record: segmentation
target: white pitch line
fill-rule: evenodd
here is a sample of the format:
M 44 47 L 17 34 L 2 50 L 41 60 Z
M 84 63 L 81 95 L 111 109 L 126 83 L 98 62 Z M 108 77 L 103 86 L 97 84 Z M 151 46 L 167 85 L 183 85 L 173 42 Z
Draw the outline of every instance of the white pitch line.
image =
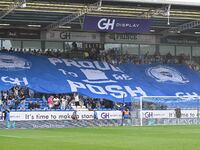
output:
M 24 138 L 26 138 L 21 136 L 8 135 L 0 135 L 0 137 L 4 137 L 13 138 L 21 138 L 19 139 Z

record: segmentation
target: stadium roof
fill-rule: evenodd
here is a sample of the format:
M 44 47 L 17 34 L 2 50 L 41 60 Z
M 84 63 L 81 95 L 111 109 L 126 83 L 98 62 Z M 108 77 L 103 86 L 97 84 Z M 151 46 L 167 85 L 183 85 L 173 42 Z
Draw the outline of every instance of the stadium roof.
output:
M 92 10 L 82 14 L 78 19 L 75 19 L 65 24 L 66 28 L 71 28 L 68 30 L 81 30 L 81 25 L 83 21 L 83 17 L 85 14 L 94 15 L 118 16 L 136 18 L 150 18 L 153 20 L 152 33 L 155 30 L 156 33 L 165 32 L 175 28 L 177 32 L 180 28 L 181 33 L 189 34 L 193 34 L 200 31 L 200 11 L 199 6 L 172 5 L 162 4 L 153 4 L 141 2 L 136 2 L 133 0 L 125 0 L 126 2 L 121 1 L 123 0 L 103 0 L 100 3 L 99 0 L 25 0 L 0 0 L 0 8 L 1 12 L 0 17 L 0 28 L 28 28 L 42 30 L 46 27 L 51 24 L 56 23 L 60 20 L 71 14 L 75 14 L 91 6 L 93 8 Z M 170 26 L 168 23 L 168 19 L 167 14 L 170 7 Z

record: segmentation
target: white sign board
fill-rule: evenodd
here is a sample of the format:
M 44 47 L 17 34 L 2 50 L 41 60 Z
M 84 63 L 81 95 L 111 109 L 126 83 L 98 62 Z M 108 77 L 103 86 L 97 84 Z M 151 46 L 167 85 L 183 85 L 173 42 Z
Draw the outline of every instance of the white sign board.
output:
M 109 33 L 111 34 L 106 34 L 105 37 L 105 42 L 108 43 L 124 43 L 124 44 L 128 43 L 126 44 L 131 43 L 129 44 L 138 43 L 143 43 L 154 44 L 158 41 L 156 41 L 156 36 L 154 35 L 143 35 L 139 34 L 127 33 Z
M 100 119 L 122 119 L 122 112 L 120 111 L 97 111 L 97 118 Z
M 176 118 L 175 110 L 144 110 L 146 111 L 142 111 L 143 117 L 144 118 L 148 119 L 151 118 Z M 181 110 L 181 118 L 195 118 L 199 117 L 197 115 L 197 110 Z
M 45 112 L 11 112 L 10 115 L 10 120 L 13 121 L 20 121 L 37 120 L 72 120 L 73 111 L 47 111 Z M 77 118 L 81 120 L 81 119 L 86 120 L 94 119 L 94 112 L 92 111 L 77 111 Z
M 99 43 L 100 41 L 100 35 L 99 33 L 95 33 L 81 32 L 77 32 L 61 31 L 49 31 L 51 32 L 46 32 L 46 40 L 57 41 L 69 41 L 86 42 L 94 42 Z
M 10 112 L 10 120 L 13 121 L 28 121 L 33 120 L 31 121 L 40 120 L 72 120 L 72 116 L 74 112 L 74 111 L 37 111 L 38 112 L 32 111 L 33 112 L 29 111 L 31 112 Z M 96 111 L 97 118 L 100 119 L 121 119 L 122 117 L 122 112 L 120 111 Z M 89 120 L 94 119 L 94 111 L 77 111 L 76 113 L 78 121 L 79 120 Z M 1 113 L 0 115 L 1 117 Z

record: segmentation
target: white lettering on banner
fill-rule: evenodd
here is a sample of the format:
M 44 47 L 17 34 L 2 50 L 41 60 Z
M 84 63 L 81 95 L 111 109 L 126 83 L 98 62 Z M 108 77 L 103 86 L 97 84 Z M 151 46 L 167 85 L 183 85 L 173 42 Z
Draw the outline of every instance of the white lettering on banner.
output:
M 73 77 L 77 77 L 76 78 L 79 76 L 77 74 L 73 72 L 69 72 L 62 69 L 57 69 L 60 71 L 65 75 L 69 75 Z
M 110 94 L 110 96 L 117 98 L 123 98 L 129 96 L 127 95 L 136 96 L 146 96 L 146 93 L 139 87 L 135 87 L 135 89 L 131 89 L 131 87 L 127 86 L 121 86 L 117 85 L 118 80 L 119 81 L 129 81 L 133 79 L 122 71 L 117 67 L 115 67 L 105 62 L 101 63 L 97 61 L 78 61 L 67 59 L 59 59 L 49 58 L 49 60 L 52 64 L 57 65 L 62 64 L 67 66 L 68 67 L 75 67 L 79 69 L 79 71 L 77 72 L 71 72 L 70 73 L 68 69 L 57 69 L 61 72 L 66 76 L 69 75 L 75 78 L 79 78 L 80 82 L 68 80 L 67 81 L 71 88 L 72 93 L 73 92 L 77 92 L 82 89 L 86 89 L 95 94 L 106 95 Z M 109 71 L 109 73 L 105 72 L 108 70 L 115 71 L 112 75 Z M 103 86 L 98 86 L 101 84 L 106 84 L 104 83 L 109 83 L 109 85 Z
M 114 71 L 123 73 L 122 69 L 121 71 L 119 67 L 114 67 L 114 66 L 110 64 L 111 69 Z
M 73 60 L 67 59 L 62 59 L 62 60 L 65 64 L 67 66 L 74 66 L 80 68 L 81 66 L 77 64 L 77 62 Z
M 78 75 L 76 73 L 72 72 L 68 72 L 68 74 L 74 77 L 78 77 Z
M 78 88 L 86 89 L 86 87 L 84 86 L 85 85 L 79 82 L 73 82 L 69 80 L 67 80 L 71 88 L 72 93 L 73 92 L 77 92 L 78 90 Z
M 80 89 L 87 89 L 91 92 L 93 93 L 97 93 L 98 92 L 93 89 L 91 91 L 91 87 L 94 87 L 99 89 L 101 91 L 97 91 L 102 94 L 105 93 L 105 95 L 108 95 L 109 94 L 114 97 L 119 98 L 127 97 L 128 93 L 129 94 L 132 96 L 146 96 L 146 94 L 140 87 L 136 87 L 136 90 L 131 89 L 131 87 L 127 86 L 122 87 L 118 85 L 108 85 L 104 87 L 104 88 L 100 86 L 96 86 L 95 84 L 95 86 L 88 84 L 86 84 L 86 85 L 80 82 L 76 82 L 69 80 L 66 81 L 69 83 L 72 93 L 73 92 L 77 92 L 79 88 Z M 116 95 L 116 93 L 119 93 L 119 95 Z M 115 88 L 116 90 L 112 89 Z M 123 91 L 124 90 L 126 91 Z
M 92 63 L 93 62 L 85 61 L 79 61 L 79 64 L 85 68 L 95 68 Z
M 52 64 L 56 66 L 57 63 L 62 63 L 62 60 L 57 58 L 48 58 L 48 59 Z
M 123 70 L 122 72 L 118 67 L 114 67 L 114 66 L 105 62 L 99 63 L 101 62 L 95 61 L 76 61 L 68 59 L 61 59 L 53 58 L 49 58 L 49 61 L 54 65 L 62 64 L 63 63 L 68 67 L 75 67 L 80 68 L 80 70 L 83 74 L 84 76 L 79 75 L 79 74 L 74 72 L 70 72 L 67 70 L 61 69 L 57 69 L 61 72 L 66 76 L 69 75 L 73 77 L 78 77 L 80 76 L 85 78 L 81 80 L 83 81 L 83 82 L 91 84 L 110 83 L 115 83 L 119 80 L 128 81 L 128 80 L 132 80 L 132 78 L 126 74 L 123 74 Z M 115 74 L 114 74 L 111 76 L 115 79 L 109 79 L 109 77 L 107 77 L 107 75 L 105 71 L 106 71 L 109 70 L 115 71 Z M 116 73 L 117 71 L 119 73 Z
M 112 86 L 107 86 L 105 87 L 107 91 L 113 92 L 111 94 L 111 95 L 116 98 L 120 98 L 127 97 L 127 93 L 123 91 L 119 91 L 122 90 L 123 90 L 123 88 L 117 85 L 112 85 L 114 86 L 110 85 Z
M 143 96 L 147 96 L 147 95 L 140 87 L 136 87 L 136 90 L 132 90 L 129 86 L 124 86 L 128 93 L 133 97 L 137 96 L 135 97 L 139 96 L 136 94 L 139 94 Z
M 10 117 L 11 121 L 22 121 L 39 120 L 72 120 L 72 116 L 74 112 L 75 111 L 46 111 L 44 112 L 12 112 L 10 113 Z M 121 119 L 122 117 L 122 112 L 120 111 L 96 111 L 98 120 L 99 119 Z M 92 111 L 77 111 L 76 116 L 77 114 L 77 119 L 82 120 L 89 120 L 94 119 L 94 112 Z
M 99 94 L 104 95 L 108 93 L 102 88 L 102 87 L 88 84 L 86 84 L 86 85 L 91 92 L 95 94 Z
M 67 75 L 68 72 L 62 69 L 57 69 L 60 71 L 65 75 Z
M 21 78 L 23 79 L 17 78 L 13 78 L 6 76 L 5 77 L 1 77 L 1 80 L 5 83 L 9 83 L 15 85 L 23 86 L 24 85 L 28 85 L 28 81 L 26 77 Z
M 117 74 L 113 74 L 113 77 L 117 80 L 123 80 L 123 77 L 122 76 Z
M 149 119 L 147 118 L 176 118 L 175 110 L 144 110 L 143 112 L 142 110 L 143 118 Z M 181 118 L 196 118 L 198 117 L 197 112 L 199 111 L 195 110 L 181 110 Z
M 120 74 L 122 75 L 117 74 L 113 74 L 113 77 L 117 80 L 131 80 L 134 79 L 125 74 Z
M 115 19 L 111 19 L 103 18 L 100 20 L 99 20 L 98 24 L 98 28 L 101 30 L 109 30 L 109 27 L 112 31 L 114 29 L 115 23 Z
M 83 88 L 87 87 L 92 91 L 95 93 L 106 93 L 99 87 L 95 87 L 95 89 L 90 86 L 90 84 L 115 83 L 117 83 L 119 80 L 124 81 L 128 81 L 133 79 L 118 68 L 105 62 L 99 63 L 101 62 L 95 61 L 78 61 L 67 59 L 61 59 L 53 58 L 49 58 L 49 60 L 53 65 L 64 64 L 68 67 L 75 67 L 79 69 L 84 74 L 78 74 L 81 72 L 75 73 L 77 72 L 69 72 L 69 70 L 61 69 L 57 69 L 61 72 L 66 76 L 69 75 L 76 78 L 80 77 L 81 81 L 88 84 L 84 86 L 82 83 L 74 82 L 74 85 L 71 81 L 70 84 L 73 88 L 75 92 L 77 88 Z M 108 70 L 115 71 L 115 74 L 111 74 L 106 72 Z M 100 91 L 96 92 L 98 91 L 94 90 L 98 88 Z M 138 89 L 135 91 L 139 91 L 138 93 L 140 93 L 140 91 Z M 110 75 L 111 77 L 113 79 L 110 79 Z
M 76 61 L 68 59 L 64 59 L 52 58 L 48 58 L 51 63 L 56 66 L 57 64 L 61 64 L 63 63 L 67 66 L 71 67 L 72 66 L 79 68 L 85 68 L 92 69 L 90 68 L 95 69 L 101 70 L 103 71 L 110 70 L 118 72 L 122 72 L 123 73 L 123 71 L 121 71 L 118 67 L 114 67 L 114 66 L 105 62 L 101 62 L 101 63 L 97 61 Z

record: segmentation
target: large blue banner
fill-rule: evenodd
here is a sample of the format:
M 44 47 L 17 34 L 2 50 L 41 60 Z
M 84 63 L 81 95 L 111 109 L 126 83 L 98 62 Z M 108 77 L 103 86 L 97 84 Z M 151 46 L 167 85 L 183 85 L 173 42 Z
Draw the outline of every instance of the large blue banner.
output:
M 104 98 L 119 102 L 128 102 L 132 101 L 133 97 L 148 96 L 195 96 L 200 95 L 200 86 L 199 88 L 200 77 L 199 73 L 193 71 L 184 65 L 161 65 L 157 64 L 149 65 L 143 65 L 125 64 L 117 67 L 105 62 L 101 62 L 88 60 L 76 60 L 66 59 L 50 58 L 17 53 L 0 53 L 0 90 L 6 90 L 16 85 L 21 86 L 26 86 L 38 92 L 51 93 L 68 93 L 77 92 L 83 95 L 95 98 Z
M 119 101 L 119 102 L 131 100 L 131 97 L 138 96 L 146 95 L 144 91 L 138 86 L 140 85 L 133 82 L 133 78 L 129 76 L 123 71 L 119 68 L 105 62 L 94 61 L 80 60 L 81 61 L 75 60 L 65 59 L 49 58 L 49 60 L 64 76 L 65 74 L 65 80 L 66 84 L 70 87 L 67 92 L 78 92 L 84 95 L 90 96 L 94 98 L 105 98 L 110 99 L 114 101 Z M 131 84 L 129 83 L 132 82 Z
M 39 57 L 31 55 L 26 54 L 26 55 L 19 53 L 0 53 L 0 90 L 5 90 L 10 88 L 16 85 L 21 86 L 26 86 L 39 92 L 52 93 L 66 93 L 66 89 L 68 89 L 67 84 L 63 83 L 64 76 L 57 71 L 57 68 L 50 64 L 49 60 L 45 57 Z
M 140 87 L 147 90 L 145 90 L 148 96 L 195 96 L 199 95 L 200 91 L 200 89 L 198 83 L 200 79 L 200 75 L 199 73 L 192 70 L 187 66 L 185 65 L 177 64 L 165 65 L 161 64 L 141 65 L 133 65 L 131 64 L 127 65 L 127 64 L 121 66 L 122 70 L 126 71 L 126 73 L 130 76 L 135 76 L 137 80 L 140 84 Z M 150 85 L 150 88 L 147 88 L 144 86 L 145 84 Z
M 152 24 L 152 21 L 148 19 L 137 19 L 113 17 L 97 16 L 85 16 L 84 21 L 83 30 L 86 31 L 93 31 L 110 32 L 132 33 L 136 33 L 149 32 L 150 28 Z

